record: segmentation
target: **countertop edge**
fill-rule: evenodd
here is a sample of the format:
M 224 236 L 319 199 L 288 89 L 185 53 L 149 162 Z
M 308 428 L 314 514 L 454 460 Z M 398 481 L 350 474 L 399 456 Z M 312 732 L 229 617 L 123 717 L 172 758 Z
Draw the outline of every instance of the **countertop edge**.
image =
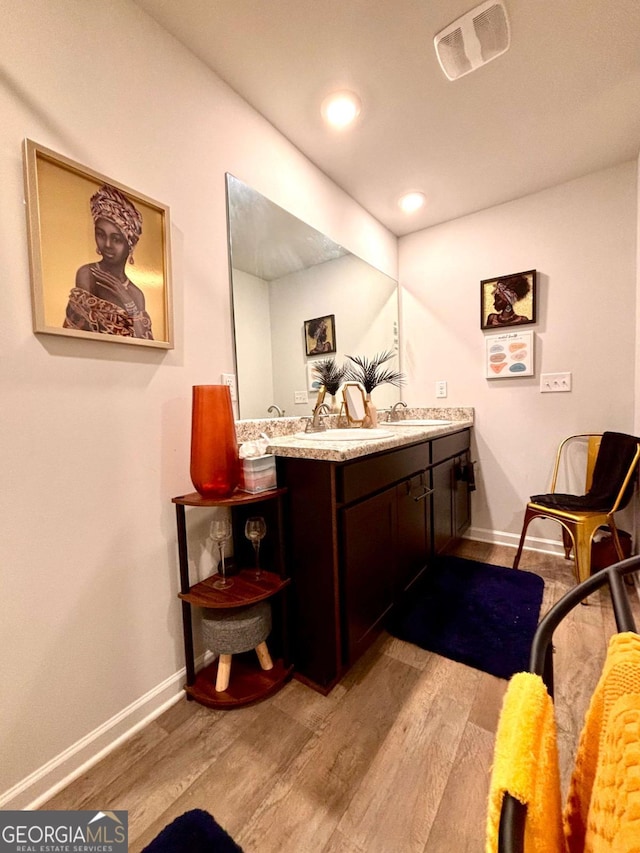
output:
M 304 439 L 288 436 L 281 436 L 270 439 L 267 452 L 279 457 L 293 458 L 332 462 L 345 462 L 386 451 L 400 448 L 451 435 L 463 430 L 473 428 L 474 419 L 456 420 L 446 425 L 425 427 L 396 425 L 389 427 L 389 431 L 393 430 L 393 436 L 365 441 L 349 442 L 347 446 L 341 441 L 331 441 L 329 437 L 331 430 L 327 430 L 327 441 L 316 439 L 305 444 Z M 379 428 L 384 429 L 385 425 L 380 423 Z

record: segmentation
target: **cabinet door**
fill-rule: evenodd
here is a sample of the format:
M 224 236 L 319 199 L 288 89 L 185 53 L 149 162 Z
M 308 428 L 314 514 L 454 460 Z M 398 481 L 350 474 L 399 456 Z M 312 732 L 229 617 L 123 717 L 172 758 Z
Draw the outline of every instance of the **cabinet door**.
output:
M 453 542 L 461 537 L 470 524 L 470 497 L 468 477 L 469 453 L 465 453 L 431 468 L 431 479 L 433 490 L 433 529 L 434 549 L 436 554 L 443 553 Z
M 396 487 L 341 511 L 342 523 L 344 598 L 343 602 L 346 628 L 345 653 L 347 663 L 353 663 L 376 636 L 384 616 L 392 605 L 395 568 L 396 522 Z
M 431 488 L 428 486 L 427 471 L 417 474 L 396 486 L 397 504 L 397 544 L 395 589 L 396 599 L 409 587 L 428 563 L 430 547 Z
M 453 505 L 454 483 L 453 474 L 454 460 L 448 460 L 431 468 L 431 479 L 433 491 L 433 528 L 434 550 L 436 554 L 443 553 L 452 541 L 454 536 L 453 527 L 454 509 Z
M 470 474 L 470 457 L 468 452 L 455 459 L 454 474 L 454 484 L 455 488 L 454 497 L 454 534 L 455 538 L 460 538 L 469 526 L 471 521 L 469 480 Z

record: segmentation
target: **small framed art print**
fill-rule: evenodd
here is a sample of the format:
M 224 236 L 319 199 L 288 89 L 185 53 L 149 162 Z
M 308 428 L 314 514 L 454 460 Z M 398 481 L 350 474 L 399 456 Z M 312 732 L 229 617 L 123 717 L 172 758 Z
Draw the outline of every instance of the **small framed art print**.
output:
M 534 372 L 534 337 L 532 331 L 527 331 L 485 336 L 486 354 L 485 376 L 490 379 L 532 376 Z

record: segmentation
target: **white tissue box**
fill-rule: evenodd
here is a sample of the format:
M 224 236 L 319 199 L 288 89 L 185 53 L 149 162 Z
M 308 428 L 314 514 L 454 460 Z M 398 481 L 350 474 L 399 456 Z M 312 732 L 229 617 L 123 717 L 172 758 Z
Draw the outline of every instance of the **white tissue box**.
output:
M 240 490 L 251 493 L 256 493 L 276 488 L 277 484 L 275 456 L 268 454 L 258 457 L 245 458 L 241 460 L 241 473 Z

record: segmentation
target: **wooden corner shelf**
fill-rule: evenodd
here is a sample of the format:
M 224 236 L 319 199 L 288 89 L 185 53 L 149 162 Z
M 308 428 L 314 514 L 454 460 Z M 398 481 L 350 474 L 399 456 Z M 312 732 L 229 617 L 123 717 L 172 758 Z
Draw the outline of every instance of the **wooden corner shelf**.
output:
M 218 664 L 217 660 L 197 673 L 194 684 L 185 686 L 185 691 L 189 697 L 210 708 L 224 710 L 251 704 L 264 699 L 278 691 L 291 676 L 293 667 L 285 665 L 281 659 L 276 660 L 272 670 L 260 670 L 255 654 L 251 661 L 251 653 L 233 656 L 232 677 L 226 691 L 217 692 L 215 688 Z
M 187 697 L 211 708 L 228 709 L 257 702 L 276 692 L 292 674 L 293 668 L 289 661 L 286 595 L 282 596 L 274 626 L 276 633 L 274 645 L 284 657 L 275 661 L 272 670 L 262 670 L 255 653 L 234 654 L 229 685 L 225 691 L 215 691 L 218 660 L 196 673 L 192 621 L 192 607 L 223 609 L 245 607 L 276 596 L 291 584 L 285 553 L 285 517 L 284 498 L 288 489 L 276 488 L 257 493 L 237 491 L 225 498 L 204 498 L 196 492 L 172 498 L 176 513 L 180 584 L 186 676 L 185 690 Z M 219 575 L 215 574 L 191 586 L 189 574 L 188 535 L 186 521 L 186 507 L 201 508 L 225 507 L 230 511 L 234 538 L 234 549 L 239 565 L 250 566 L 252 557 L 246 553 L 247 543 L 240 533 L 244 528 L 246 518 L 255 513 L 265 515 L 271 535 L 271 546 L 265 555 L 265 563 L 271 570 L 263 570 L 259 579 L 255 578 L 255 568 L 244 568 L 230 577 L 234 584 L 225 590 L 215 589 L 214 584 Z
M 179 598 L 193 605 L 209 608 L 232 608 L 246 606 L 267 599 L 279 592 L 290 583 L 290 578 L 282 578 L 273 572 L 263 571 L 259 580 L 255 580 L 255 572 L 251 570 L 242 570 L 241 572 L 228 578 L 234 581 L 230 588 L 223 590 L 214 589 L 213 583 L 220 578 L 220 574 L 215 574 L 191 587 L 188 593 L 178 593 Z
M 198 492 L 193 492 L 185 495 L 172 498 L 172 502 L 179 505 L 195 507 L 232 507 L 244 504 L 248 504 L 257 503 L 284 495 L 288 490 L 285 488 L 277 488 L 255 493 L 244 492 L 239 490 L 234 491 L 229 497 L 221 498 L 204 498 Z

